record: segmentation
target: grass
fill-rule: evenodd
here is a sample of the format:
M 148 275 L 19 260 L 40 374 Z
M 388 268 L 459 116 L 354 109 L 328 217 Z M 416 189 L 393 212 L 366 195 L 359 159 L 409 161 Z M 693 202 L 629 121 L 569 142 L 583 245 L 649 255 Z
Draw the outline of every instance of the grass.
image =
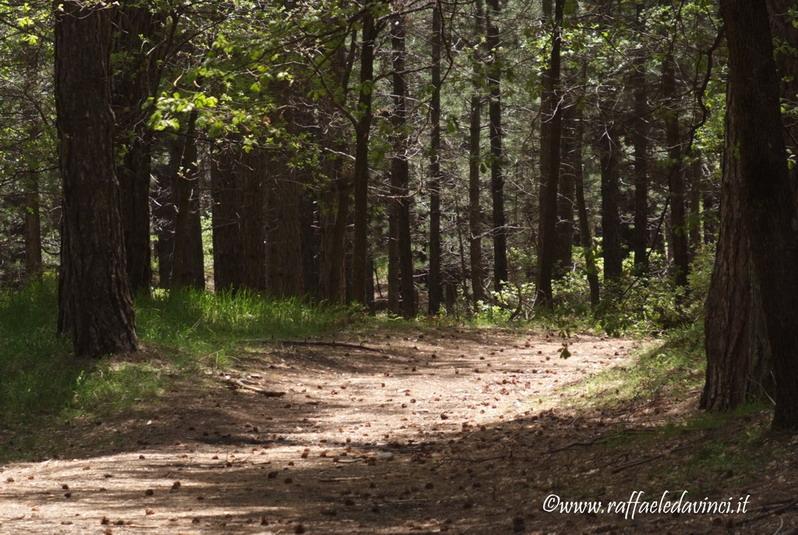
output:
M 701 387 L 704 381 L 705 363 L 703 344 L 703 324 L 698 322 L 689 326 L 677 329 L 667 336 L 661 343 L 639 355 L 631 365 L 613 368 L 597 374 L 578 384 L 568 388 L 577 407 L 611 408 L 627 404 L 632 401 L 651 400 L 664 394 L 682 399 L 688 393 Z
M 667 423 L 636 425 L 628 423 L 599 443 L 607 450 L 607 458 L 626 456 L 633 459 L 675 448 L 677 452 L 641 468 L 642 478 L 648 482 L 656 480 L 660 488 L 686 488 L 692 492 L 711 492 L 729 485 L 733 481 L 742 484 L 756 479 L 781 445 L 769 438 L 769 416 L 772 408 L 761 402 L 752 402 L 725 413 L 699 411 L 694 403 L 704 381 L 705 365 L 703 324 L 698 323 L 677 329 L 655 346 L 641 353 L 631 365 L 607 370 L 563 389 L 566 394 L 570 408 L 578 412 L 606 412 L 621 411 L 625 414 L 668 400 L 687 403 L 686 410 L 679 415 L 669 415 Z
M 242 339 L 252 338 L 269 339 L 300 338 L 320 335 L 340 328 L 356 319 L 358 314 L 353 309 L 309 304 L 297 299 L 274 300 L 246 293 L 217 295 L 198 291 L 170 292 L 159 291 L 153 296 L 138 299 L 136 303 L 137 330 L 144 349 L 143 358 L 77 359 L 71 353 L 69 342 L 56 334 L 57 308 L 55 282 L 49 279 L 20 291 L 0 294 L 0 429 L 32 425 L 48 417 L 71 417 L 120 411 L 137 400 L 156 396 L 166 385 L 171 375 L 192 372 L 202 367 L 227 365 Z

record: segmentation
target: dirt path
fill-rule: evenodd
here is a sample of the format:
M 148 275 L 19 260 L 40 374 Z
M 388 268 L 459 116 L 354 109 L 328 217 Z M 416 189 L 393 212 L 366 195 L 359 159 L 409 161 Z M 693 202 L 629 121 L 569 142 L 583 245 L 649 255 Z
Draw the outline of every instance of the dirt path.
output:
M 90 422 L 63 431 L 72 443 L 61 459 L 0 468 L 0 533 L 276 533 L 371 534 L 561 532 L 639 530 L 642 523 L 608 524 L 606 519 L 549 515 L 541 511 L 542 498 L 552 490 L 575 488 L 601 499 L 608 490 L 595 457 L 584 454 L 609 423 L 596 416 L 589 421 L 553 410 L 563 394 L 559 388 L 605 368 L 626 363 L 638 344 L 626 340 L 579 337 L 570 339 L 568 360 L 560 358 L 560 338 L 492 331 L 443 329 L 378 335 L 347 342 L 368 345 L 368 349 L 339 346 L 251 344 L 231 370 L 182 382 L 155 404 L 142 404 L 123 418 Z

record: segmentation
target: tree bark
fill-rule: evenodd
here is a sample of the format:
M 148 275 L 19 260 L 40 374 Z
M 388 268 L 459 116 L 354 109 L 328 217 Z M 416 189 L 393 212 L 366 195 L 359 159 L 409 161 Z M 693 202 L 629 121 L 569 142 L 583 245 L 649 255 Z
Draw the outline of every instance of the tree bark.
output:
M 673 275 L 675 283 L 680 286 L 686 286 L 689 266 L 688 232 L 685 205 L 685 186 L 683 162 L 683 154 L 679 129 L 679 108 L 676 94 L 675 61 L 672 49 L 667 52 L 664 60 L 662 70 L 662 93 L 668 102 L 668 106 L 664 111 L 666 144 L 668 155 L 668 163 L 667 170 L 669 190 L 671 234 L 671 246 L 673 257 Z
M 443 296 L 441 276 L 441 236 L 440 221 L 441 217 L 440 204 L 441 171 L 440 166 L 440 155 L 441 133 L 440 125 L 441 107 L 441 38 L 442 24 L 441 3 L 437 1 L 433 4 L 432 23 L 432 62 L 431 69 L 432 95 L 430 105 L 431 136 L 430 141 L 430 178 L 429 182 L 430 198 L 430 230 L 429 253 L 429 271 L 427 279 L 428 291 L 428 311 L 430 315 L 436 315 L 439 311 Z
M 561 38 L 564 4 L 564 0 L 555 0 L 554 17 L 551 21 L 552 49 L 548 67 L 543 78 L 543 92 L 541 102 L 541 180 L 539 210 L 539 221 L 538 274 L 537 287 L 538 299 L 545 308 L 553 307 L 552 282 L 556 258 L 558 237 L 557 230 L 558 185 L 560 178 L 560 155 L 562 131 L 562 107 L 559 102 L 560 71 L 561 63 Z
M 39 185 L 39 180 L 35 170 L 30 170 L 26 181 L 23 206 L 24 215 L 25 268 L 25 277 L 27 282 L 41 280 L 42 270 L 41 215 Z
M 599 149 L 601 169 L 601 205 L 602 243 L 604 266 L 604 277 L 605 283 L 619 279 L 622 274 L 622 254 L 620 238 L 619 189 L 619 161 L 620 147 L 614 126 L 608 124 L 599 141 Z
M 481 201 L 481 137 L 482 91 L 481 87 L 483 72 L 480 66 L 480 52 L 483 52 L 482 47 L 478 47 L 475 52 L 472 76 L 473 92 L 470 105 L 469 138 L 469 201 L 468 210 L 469 232 L 469 256 L 470 278 L 473 303 L 475 310 L 479 302 L 485 300 L 484 273 L 482 247 L 482 235 L 483 231 Z M 483 0 L 475 0 L 475 35 L 477 40 L 481 39 L 485 31 L 485 17 Z
M 744 0 L 721 0 L 721 13 L 725 23 L 729 55 L 729 104 L 728 127 L 731 139 L 727 150 L 739 177 L 737 193 L 743 201 L 742 212 L 747 228 L 753 263 L 754 280 L 760 287 L 765 326 L 773 357 L 776 405 L 773 423 L 774 429 L 798 430 L 798 367 L 795 362 L 798 351 L 798 317 L 794 313 L 798 308 L 798 279 L 793 272 L 798 262 L 798 235 L 795 231 L 796 210 L 788 174 L 784 133 L 780 109 L 780 93 L 766 4 Z M 722 235 L 721 240 L 733 240 L 734 236 Z
M 744 216 L 744 200 L 740 193 L 741 183 L 740 170 L 733 152 L 738 140 L 738 134 L 732 127 L 731 119 L 727 110 L 726 143 L 721 190 L 720 221 L 720 232 L 710 286 L 705 306 L 705 347 L 707 358 L 706 380 L 701 400 L 701 407 L 708 410 L 725 411 L 733 409 L 747 401 L 760 398 L 772 390 L 771 371 L 772 367 L 770 346 L 765 326 L 760 289 L 754 277 L 749 228 Z
M 635 269 L 639 273 L 645 273 L 648 269 L 648 256 L 647 252 L 648 238 L 648 189 L 649 185 L 648 168 L 648 111 L 646 75 L 646 55 L 642 51 L 636 54 L 633 64 L 633 73 L 631 82 L 634 96 L 633 123 L 631 132 L 634 156 L 634 229 L 633 248 Z M 640 18 L 642 7 L 638 3 L 636 17 L 638 27 L 643 31 L 644 25 Z
M 393 311 L 399 313 L 408 318 L 416 316 L 415 286 L 413 280 L 413 270 L 412 247 L 410 229 L 410 204 L 407 117 L 407 86 L 405 76 L 406 53 L 405 36 L 405 16 L 400 14 L 395 16 L 392 28 L 393 97 L 394 109 L 392 119 L 394 131 L 394 153 L 391 164 L 391 216 L 392 230 L 389 237 L 392 247 L 391 258 L 393 266 L 390 283 L 392 287 L 389 291 L 389 299 L 392 292 L 396 295 Z
M 160 69 L 157 62 L 162 58 L 162 43 L 163 17 L 146 4 L 122 3 L 115 13 L 113 53 L 115 74 L 113 78 L 112 103 L 116 124 L 114 135 L 117 152 L 116 172 L 120 183 L 121 202 L 129 283 L 133 292 L 148 292 L 152 282 L 150 227 L 151 133 L 147 127 L 147 111 L 144 106 L 148 98 L 155 96 L 160 80 Z
M 179 144 L 180 166 L 173 180 L 176 212 L 172 274 L 170 280 L 171 288 L 189 287 L 203 289 L 205 285 L 200 206 L 200 175 L 197 162 L 198 154 L 196 142 L 196 129 L 197 111 L 192 111 L 189 116 L 187 126 Z
M 214 155 L 211 173 L 212 223 L 214 286 L 215 291 L 235 291 L 241 288 L 240 266 L 242 245 L 241 219 L 242 192 L 236 171 L 237 163 L 237 152 L 231 147 L 224 147 Z
M 352 297 L 354 301 L 364 304 L 369 301 L 367 294 L 367 279 L 370 275 L 368 261 L 368 228 L 369 224 L 368 205 L 369 170 L 369 144 L 372 115 L 372 102 L 374 78 L 374 52 L 377 30 L 371 4 L 367 4 L 362 15 L 362 35 L 360 65 L 360 78 L 358 104 L 358 118 L 356 128 L 356 143 L 354 173 L 354 237 L 352 267 Z
M 692 261 L 698 253 L 701 247 L 702 240 L 701 233 L 701 189 L 703 182 L 703 166 L 700 154 L 694 154 L 693 161 L 691 161 L 689 169 L 689 208 L 688 227 L 689 249 L 689 259 Z
M 500 16 L 500 0 L 488 0 L 488 6 L 486 20 L 486 45 L 488 50 L 487 67 L 489 94 L 489 123 L 491 163 L 491 180 L 494 264 L 494 290 L 499 290 L 504 282 L 508 280 L 507 247 L 507 233 L 504 206 L 503 141 L 501 91 L 501 74 L 500 41 L 499 30 L 496 19 Z
M 346 232 L 350 214 L 352 181 L 349 168 L 345 166 L 342 154 L 348 154 L 347 135 L 343 128 L 336 126 L 328 132 L 326 143 L 329 149 L 324 155 L 321 167 L 331 184 L 330 193 L 331 207 L 321 212 L 322 232 L 320 260 L 320 297 L 335 303 L 342 303 L 346 301 L 347 288 L 346 260 Z M 353 32 L 349 48 L 340 42 L 332 57 L 332 68 L 341 97 L 331 93 L 325 102 L 330 113 L 334 114 L 337 110 L 338 98 L 346 100 L 356 47 L 356 32 Z
M 586 272 L 590 293 L 591 306 L 595 309 L 599 305 L 600 297 L 600 286 L 591 231 L 585 198 L 584 189 L 583 154 L 584 122 L 581 98 L 577 101 L 573 129 L 573 150 L 569 152 L 570 156 L 570 166 L 572 170 L 575 187 L 576 202 L 579 225 L 579 233 L 585 261 Z
M 59 289 L 59 332 L 71 334 L 75 355 L 82 357 L 95 357 L 105 354 L 135 351 L 137 347 L 132 301 L 127 278 L 119 200 L 119 186 L 114 173 L 113 133 L 114 122 L 111 107 L 111 82 L 110 59 L 112 39 L 112 12 L 102 5 L 62 0 L 55 3 L 55 87 L 60 170 L 63 186 L 62 244 Z

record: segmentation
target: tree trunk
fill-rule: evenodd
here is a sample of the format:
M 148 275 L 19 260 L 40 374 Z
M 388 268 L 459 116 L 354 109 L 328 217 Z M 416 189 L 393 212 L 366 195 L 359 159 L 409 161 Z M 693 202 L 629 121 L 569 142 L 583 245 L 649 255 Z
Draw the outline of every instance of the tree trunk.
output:
M 405 75 L 406 46 L 405 41 L 405 15 L 398 15 L 394 18 L 392 29 L 393 98 L 394 108 L 392 119 L 394 131 L 394 153 L 391 164 L 391 193 L 390 214 L 392 227 L 389 238 L 391 243 L 390 258 L 392 266 L 389 275 L 389 299 L 393 299 L 391 310 L 408 318 L 416 316 L 415 290 L 413 279 L 413 270 L 412 247 L 410 229 L 410 205 L 407 119 L 407 91 Z M 395 298 L 390 295 L 395 294 Z
M 578 102 L 574 122 L 573 149 L 570 153 L 570 165 L 572 169 L 575 188 L 576 202 L 579 225 L 579 233 L 585 261 L 587 278 L 590 291 L 590 299 L 591 305 L 594 309 L 599 305 L 600 295 L 600 287 L 592 236 L 586 204 L 584 190 L 583 151 L 584 123 L 582 107 L 582 103 Z
M 154 185 L 154 195 L 153 224 L 157 240 L 155 249 L 158 259 L 158 265 L 159 287 L 164 288 L 170 288 L 173 268 L 175 224 L 176 220 L 175 189 L 175 181 L 179 171 L 182 154 L 182 143 L 175 139 L 171 139 L 167 142 L 168 150 L 168 160 L 166 164 L 157 169 L 155 174 L 157 179 Z
M 242 153 L 239 158 L 239 181 L 242 193 L 240 222 L 241 236 L 241 255 L 239 261 L 240 283 L 243 288 L 255 291 L 263 291 L 267 289 L 266 280 L 266 266 L 265 185 L 268 173 L 268 157 L 265 150 L 259 148 L 247 153 Z M 298 262 L 292 267 L 301 274 L 301 265 L 297 259 L 292 259 Z
M 635 57 L 631 83 L 634 93 L 633 124 L 631 132 L 634 156 L 634 231 L 633 248 L 635 269 L 639 273 L 645 273 L 648 269 L 648 256 L 647 252 L 648 238 L 648 189 L 649 185 L 648 168 L 648 132 L 647 121 L 648 113 L 646 71 L 646 54 L 641 51 Z M 644 26 L 640 18 L 642 6 L 638 4 L 636 17 L 639 28 L 643 30 Z
M 480 202 L 481 187 L 480 182 L 480 168 L 481 164 L 480 151 L 481 115 L 481 97 L 477 94 L 471 97 L 469 148 L 469 228 L 470 236 L 469 243 L 471 280 L 472 294 L 475 307 L 479 301 L 485 301 L 484 278 L 482 256 L 482 214 Z
M 102 5 L 63 0 L 57 2 L 55 8 L 55 86 L 60 170 L 63 186 L 62 246 L 59 289 L 59 332 L 71 334 L 75 355 L 82 357 L 96 357 L 104 354 L 129 352 L 137 349 L 132 301 L 126 271 L 118 184 L 114 171 L 113 134 L 114 121 L 111 109 L 110 58 L 112 39 L 112 13 Z
M 328 193 L 320 204 L 321 210 L 321 238 L 319 292 L 321 297 L 335 303 L 343 303 L 346 299 L 346 231 L 350 216 L 351 180 L 349 168 L 344 165 L 343 154 L 348 154 L 349 148 L 346 140 L 348 136 L 344 128 L 337 125 L 327 131 L 325 144 L 328 150 L 324 153 L 321 166 L 323 173 L 330 182 Z M 335 77 L 336 87 L 339 91 L 327 95 L 324 104 L 330 115 L 338 113 L 339 99 L 345 101 L 349 91 L 349 80 L 353 66 L 355 51 L 357 47 L 356 32 L 353 31 L 349 46 L 345 46 L 345 39 L 335 44 L 336 48 L 331 59 L 331 67 Z
M 548 68 L 543 77 L 543 92 L 541 102 L 541 180 L 539 210 L 539 232 L 537 293 L 541 305 L 550 309 L 553 305 L 552 286 L 557 249 L 557 199 L 560 170 L 560 154 L 562 131 L 562 107 L 559 102 L 560 71 L 561 63 L 561 37 L 564 1 L 556 0 L 554 18 L 552 22 L 552 49 Z
M 172 276 L 170 283 L 173 288 L 188 287 L 203 289 L 205 285 L 204 273 L 200 208 L 200 176 L 197 160 L 196 129 L 197 111 L 192 111 L 189 116 L 188 124 L 179 146 L 180 166 L 173 181 L 176 212 Z
M 750 234 L 744 215 L 744 200 L 740 193 L 740 169 L 732 152 L 739 135 L 732 130 L 730 118 L 727 111 L 726 150 L 721 190 L 720 233 L 710 287 L 705 306 L 705 346 L 707 358 L 706 380 L 701 400 L 701 407 L 710 410 L 724 411 L 733 409 L 747 401 L 759 398 L 772 389 L 770 373 L 772 366 L 770 348 L 765 326 L 760 289 L 754 278 Z
M 671 234 L 671 247 L 673 258 L 673 275 L 675 283 L 680 286 L 686 286 L 689 267 L 688 234 L 685 205 L 685 189 L 684 170 L 682 161 L 683 155 L 679 130 L 679 105 L 676 94 L 675 63 L 673 51 L 669 50 L 664 59 L 662 70 L 662 92 L 668 103 L 668 107 L 664 110 L 665 120 L 665 133 L 668 156 L 668 163 L 667 170 L 669 190 Z
M 112 94 L 112 102 L 116 123 L 114 137 L 117 153 L 116 171 L 120 184 L 121 202 L 128 274 L 131 289 L 134 293 L 149 291 L 152 281 L 150 231 L 150 186 L 151 134 L 147 127 L 147 111 L 144 106 L 148 98 L 154 96 L 159 85 L 160 73 L 158 62 L 161 58 L 163 21 L 161 15 L 153 12 L 149 6 L 123 3 L 116 11 L 113 49 L 114 71 Z
M 231 147 L 225 147 L 213 156 L 213 163 L 211 173 L 212 219 L 214 286 L 215 291 L 235 291 L 241 288 L 240 272 L 241 250 L 241 215 L 242 192 L 236 171 L 238 153 Z
M 472 75 L 473 93 L 470 106 L 469 151 L 469 203 L 468 207 L 470 278 L 473 302 L 475 310 L 479 302 L 485 300 L 484 273 L 482 253 L 482 236 L 483 232 L 481 202 L 481 136 L 482 92 L 481 88 L 483 72 L 480 68 L 480 58 L 481 46 L 475 52 Z M 484 34 L 485 18 L 484 9 L 482 0 L 475 0 L 475 35 L 477 40 L 481 39 Z
M 363 25 L 362 34 L 358 107 L 358 118 L 356 128 L 356 143 L 354 173 L 354 239 L 352 265 L 352 297 L 354 301 L 364 304 L 368 302 L 367 295 L 367 278 L 370 277 L 368 262 L 368 229 L 369 225 L 368 204 L 369 170 L 369 144 L 372 115 L 372 102 L 374 78 L 374 50 L 377 33 L 371 4 L 367 4 L 362 15 Z
M 441 37 L 442 25 L 440 7 L 440 2 L 435 2 L 433 6 L 432 21 L 432 64 L 431 68 L 432 94 L 430 106 L 431 135 L 430 142 L 430 178 L 429 182 L 430 198 L 430 227 L 428 287 L 428 311 L 430 315 L 436 315 L 439 311 L 443 296 L 442 292 L 441 269 L 440 191 L 441 183 L 440 156 L 441 132 L 440 126 L 441 106 L 440 94 L 441 90 Z
M 25 277 L 28 282 L 40 280 L 42 273 L 42 250 L 40 196 L 39 189 L 39 180 L 35 170 L 29 170 L 28 177 L 25 185 L 24 202 L 23 206 L 24 214 L 25 269 Z
M 701 205 L 701 187 L 703 183 L 703 166 L 700 154 L 695 154 L 689 168 L 689 209 L 688 226 L 689 248 L 689 257 L 691 261 L 698 253 L 702 244 L 700 217 Z
M 489 93 L 489 122 L 491 165 L 491 181 L 494 259 L 494 289 L 499 290 L 504 282 L 508 280 L 507 247 L 507 233 L 504 206 L 503 141 L 501 91 L 501 68 L 499 30 L 496 20 L 500 14 L 500 0 L 488 0 L 488 7 L 486 19 L 486 44 L 488 51 L 487 70 Z
M 794 230 L 796 211 L 789 180 L 780 105 L 780 93 L 766 6 L 764 2 L 751 2 L 747 0 L 721 0 L 721 13 L 725 23 L 729 55 L 729 90 L 728 117 L 729 143 L 727 150 L 732 161 L 726 171 L 740 178 L 735 192 L 742 201 L 742 212 L 751 250 L 755 285 L 759 285 L 766 329 L 773 357 L 776 403 L 773 428 L 798 430 L 798 367 L 795 362 L 798 351 L 798 317 L 794 313 L 798 308 L 798 279 L 794 272 L 798 259 L 798 235 Z M 720 240 L 735 240 L 726 234 Z
M 620 240 L 619 187 L 619 156 L 621 148 L 613 125 L 608 125 L 602 134 L 599 144 L 599 149 L 601 168 L 601 203 L 602 243 L 604 266 L 604 277 L 605 283 L 619 279 L 622 274 L 622 254 Z

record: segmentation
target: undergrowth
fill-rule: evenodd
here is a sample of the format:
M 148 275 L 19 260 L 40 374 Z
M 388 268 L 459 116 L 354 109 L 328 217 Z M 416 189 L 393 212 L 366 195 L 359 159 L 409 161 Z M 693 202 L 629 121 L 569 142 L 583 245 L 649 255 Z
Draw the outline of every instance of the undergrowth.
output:
M 67 417 L 120 410 L 137 400 L 156 396 L 172 375 L 191 372 L 200 367 L 227 365 L 234 346 L 246 338 L 281 339 L 309 337 L 331 332 L 355 320 L 359 316 L 354 309 L 309 304 L 297 299 L 274 300 L 246 293 L 230 294 L 214 294 L 198 291 L 156 292 L 154 296 L 141 298 L 136 301 L 136 322 L 144 358 L 77 359 L 72 355 L 69 341 L 56 334 L 57 307 L 55 281 L 50 278 L 19 291 L 0 293 L 0 428 L 30 424 L 36 416 Z

